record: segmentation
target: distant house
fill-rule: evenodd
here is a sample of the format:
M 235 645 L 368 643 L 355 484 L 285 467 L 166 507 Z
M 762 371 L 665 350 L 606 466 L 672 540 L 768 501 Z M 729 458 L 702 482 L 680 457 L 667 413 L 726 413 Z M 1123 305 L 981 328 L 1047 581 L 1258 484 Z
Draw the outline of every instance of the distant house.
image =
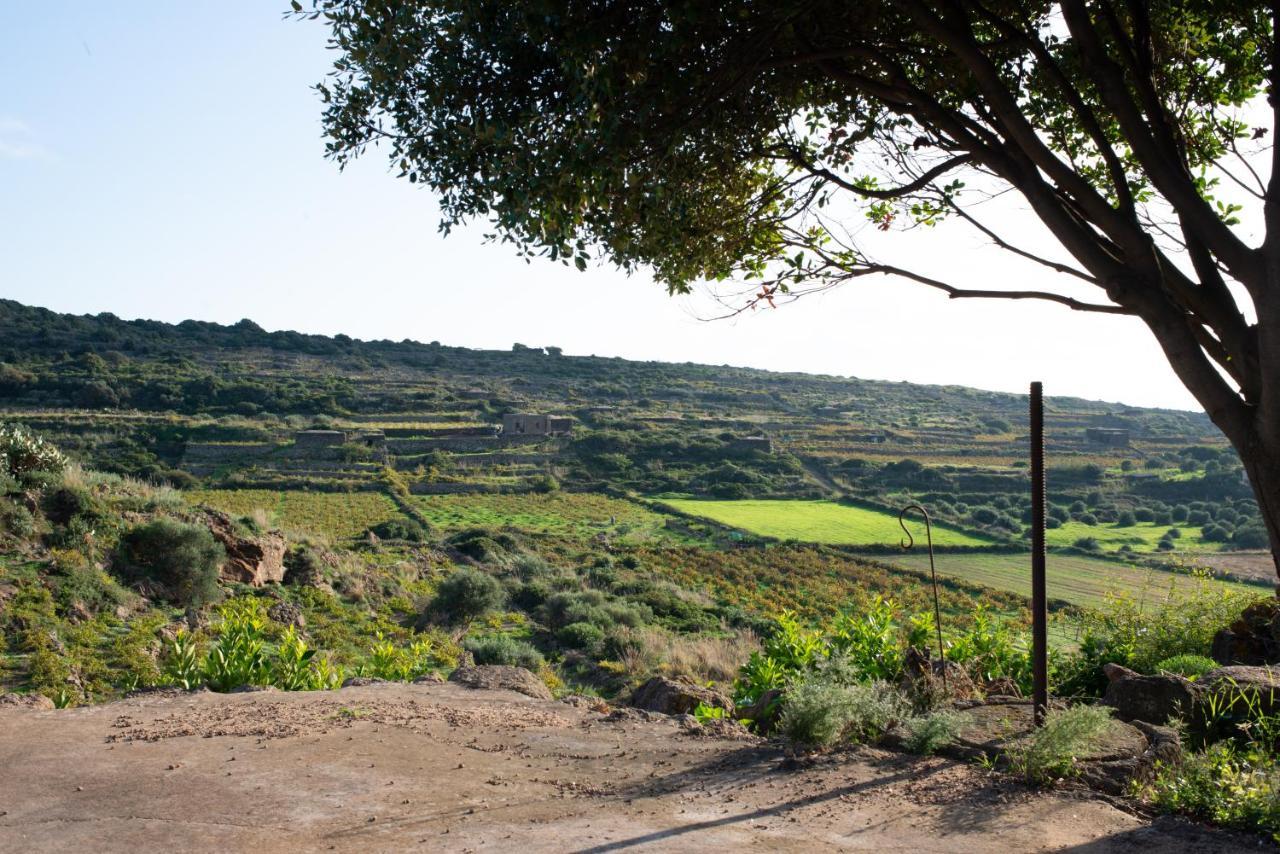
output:
M 574 420 L 568 418 L 551 416 L 546 414 L 520 413 L 508 413 L 503 416 L 502 435 L 506 437 L 528 435 L 536 436 L 543 435 L 555 435 L 570 432 Z
M 1131 438 L 1129 429 L 1100 427 L 1088 427 L 1085 432 L 1087 441 L 1092 444 L 1110 447 L 1129 447 Z
M 347 432 L 339 430 L 303 430 L 295 433 L 295 443 L 298 448 L 324 448 L 341 446 L 347 442 Z

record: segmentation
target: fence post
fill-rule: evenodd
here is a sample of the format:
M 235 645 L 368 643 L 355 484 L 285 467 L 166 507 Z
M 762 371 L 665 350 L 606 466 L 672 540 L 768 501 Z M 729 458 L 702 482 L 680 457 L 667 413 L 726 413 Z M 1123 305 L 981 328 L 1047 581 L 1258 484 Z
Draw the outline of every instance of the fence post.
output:
M 1048 706 L 1046 565 L 1045 523 L 1046 519 L 1046 495 L 1044 459 L 1044 415 L 1042 382 L 1031 383 L 1030 396 L 1030 465 L 1032 500 L 1031 508 L 1032 540 L 1033 692 L 1034 721 L 1037 726 L 1042 725 Z

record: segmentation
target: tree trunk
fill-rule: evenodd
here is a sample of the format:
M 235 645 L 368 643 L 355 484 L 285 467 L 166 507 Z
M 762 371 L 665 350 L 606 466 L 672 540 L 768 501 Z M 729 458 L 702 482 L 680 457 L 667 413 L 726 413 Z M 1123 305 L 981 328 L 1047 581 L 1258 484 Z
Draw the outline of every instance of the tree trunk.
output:
M 1280 443 L 1274 436 L 1270 442 L 1253 430 L 1242 442 L 1228 435 L 1241 458 L 1259 507 L 1259 512 L 1269 535 L 1271 552 L 1278 576 L 1280 576 Z M 1270 430 L 1272 434 L 1280 433 L 1280 430 Z

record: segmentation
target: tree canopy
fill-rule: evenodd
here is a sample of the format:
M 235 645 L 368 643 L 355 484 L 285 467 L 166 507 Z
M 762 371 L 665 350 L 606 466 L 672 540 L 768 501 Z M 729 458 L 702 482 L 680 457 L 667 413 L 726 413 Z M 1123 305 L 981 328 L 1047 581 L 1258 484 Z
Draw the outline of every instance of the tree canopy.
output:
M 477 0 L 317 0 L 297 13 L 327 22 L 337 56 L 332 74 L 320 85 L 329 155 L 342 164 L 378 145 L 407 180 L 428 185 L 440 199 L 444 230 L 474 218 L 492 222 L 494 235 L 522 252 L 586 266 L 596 253 L 627 269 L 648 268 L 674 293 L 700 282 L 752 282 L 750 305 L 880 272 L 896 275 L 962 298 L 1042 299 L 1082 311 L 1133 315 L 1149 327 L 1182 380 L 1241 452 L 1275 543 L 1280 541 L 1280 172 L 1273 168 L 1277 65 L 1274 10 L 1262 4 L 1221 0 L 1067 0 L 1057 3 L 951 0 L 887 2 L 640 2 L 636 0 L 542 0 L 507 4 Z M 854 220 L 886 230 L 927 226 L 948 218 L 964 222 L 1001 248 L 1044 267 L 1051 285 L 1039 290 L 974 289 L 913 270 L 909 258 L 875 258 L 848 228 Z M 983 216 L 983 200 L 1016 192 L 1063 249 L 1062 258 L 1019 245 Z M 1261 243 L 1247 242 L 1241 219 L 1266 227 Z

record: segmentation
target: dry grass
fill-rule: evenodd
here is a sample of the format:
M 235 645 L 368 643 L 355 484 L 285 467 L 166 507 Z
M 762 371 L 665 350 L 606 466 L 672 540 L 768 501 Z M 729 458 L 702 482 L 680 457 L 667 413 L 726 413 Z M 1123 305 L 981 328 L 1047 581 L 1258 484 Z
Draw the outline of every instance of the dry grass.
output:
M 759 639 L 751 631 L 741 630 L 722 636 L 678 636 L 653 628 L 627 630 L 629 645 L 620 662 L 630 677 L 639 679 L 657 672 L 674 676 L 687 676 L 699 682 L 712 681 L 722 683 L 731 682 L 752 653 L 760 648 Z

